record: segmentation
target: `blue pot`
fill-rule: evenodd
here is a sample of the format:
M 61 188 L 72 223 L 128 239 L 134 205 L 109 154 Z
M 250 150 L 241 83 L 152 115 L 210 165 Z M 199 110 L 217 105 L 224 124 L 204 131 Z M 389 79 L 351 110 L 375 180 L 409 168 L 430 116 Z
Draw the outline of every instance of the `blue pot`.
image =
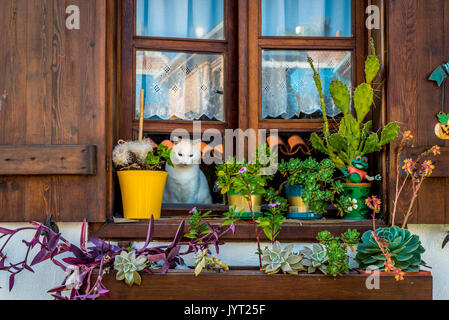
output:
M 304 189 L 304 185 L 290 185 L 286 184 L 285 187 L 286 196 L 287 196 L 290 208 L 289 207 L 289 212 L 287 215 L 287 219 L 306 220 L 316 220 L 322 218 L 322 214 L 316 214 L 310 211 L 307 206 L 304 202 L 302 198 L 303 191 Z

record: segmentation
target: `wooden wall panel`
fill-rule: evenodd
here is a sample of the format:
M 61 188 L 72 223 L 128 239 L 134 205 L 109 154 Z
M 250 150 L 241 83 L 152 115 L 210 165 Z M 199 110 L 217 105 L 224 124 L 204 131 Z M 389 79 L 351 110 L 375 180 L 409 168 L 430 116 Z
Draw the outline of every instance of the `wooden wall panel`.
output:
M 443 147 L 448 147 L 449 143 L 439 139 L 435 135 L 433 129 L 436 123 L 436 115 L 441 109 L 442 91 L 436 84 L 427 80 L 433 70 L 440 64 L 449 60 L 449 14 L 449 0 L 390 0 L 388 4 L 388 100 L 388 115 L 390 121 L 398 121 L 403 130 L 411 130 L 415 136 L 414 147 L 419 148 L 427 148 L 437 144 Z M 432 224 L 449 222 L 449 177 L 429 178 L 423 185 L 414 214 L 408 223 Z M 394 182 L 396 174 L 396 153 L 398 141 L 390 147 L 390 209 L 394 193 Z M 396 224 L 401 221 L 410 198 L 410 193 L 406 192 L 399 204 L 399 209 L 397 213 Z M 449 96 L 449 86 L 446 86 L 446 96 Z
M 3 1 L 0 15 L 0 75 L 0 95 L 4 95 L 0 112 L 0 145 L 34 145 L 38 144 L 55 145 L 94 145 L 97 149 L 97 174 L 93 176 L 67 176 L 51 175 L 35 177 L 31 176 L 0 176 L 0 221 L 13 221 L 44 220 L 47 214 L 52 213 L 56 221 L 81 221 L 85 216 L 89 221 L 100 222 L 105 220 L 105 210 L 106 178 L 105 173 L 106 83 L 106 0 L 42 0 L 36 1 L 17 0 Z M 66 25 L 66 8 L 70 5 L 77 5 L 80 9 L 80 30 L 67 30 Z

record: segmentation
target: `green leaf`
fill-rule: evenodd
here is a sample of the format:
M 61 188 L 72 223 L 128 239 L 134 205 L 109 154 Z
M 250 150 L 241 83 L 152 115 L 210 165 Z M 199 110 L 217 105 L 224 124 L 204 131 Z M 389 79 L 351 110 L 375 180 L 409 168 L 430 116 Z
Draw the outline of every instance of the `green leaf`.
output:
M 362 153 L 365 155 L 378 151 L 380 151 L 379 142 L 379 141 L 378 137 L 376 133 L 372 133 L 367 139 L 363 148 Z
M 373 98 L 374 94 L 371 85 L 363 83 L 357 87 L 354 93 L 354 105 L 357 115 L 357 120 L 359 124 L 361 124 L 370 110 L 371 106 L 373 103 Z
M 373 55 L 371 55 L 366 59 L 365 66 L 366 81 L 369 85 L 372 82 L 378 73 L 380 69 L 380 65 L 379 61 L 377 57 Z
M 310 138 L 313 148 L 323 153 L 328 154 L 328 151 L 324 144 L 324 143 L 317 133 L 315 133 L 315 132 L 311 134 Z
M 381 134 L 380 146 L 383 146 L 389 143 L 398 137 L 400 129 L 398 124 L 394 122 L 393 122 L 386 125 Z
M 339 129 L 339 133 L 345 137 L 347 141 L 349 146 L 349 150 L 348 155 L 350 158 L 354 157 L 357 150 L 359 146 L 360 140 L 360 129 L 358 124 L 354 117 L 350 114 L 346 114 L 341 121 Z
M 449 124 L 449 114 L 441 113 L 437 115 L 437 117 L 440 123 L 443 125 Z
M 333 147 L 331 148 L 334 148 L 336 152 L 339 152 L 347 149 L 347 145 L 348 143 L 343 135 L 342 135 L 338 133 L 334 133 L 336 134 L 332 134 L 329 138 L 329 145 Z
M 329 90 L 332 96 L 334 103 L 343 113 L 343 114 L 347 114 L 349 112 L 350 98 L 350 94 L 348 89 L 341 81 L 337 80 L 333 80 L 330 84 Z

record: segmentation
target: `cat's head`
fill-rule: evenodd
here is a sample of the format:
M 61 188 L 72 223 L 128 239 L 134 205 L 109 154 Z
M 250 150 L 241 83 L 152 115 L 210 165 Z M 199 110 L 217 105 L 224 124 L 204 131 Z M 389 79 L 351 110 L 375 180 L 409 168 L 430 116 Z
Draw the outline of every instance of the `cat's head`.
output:
M 195 140 L 193 141 L 189 139 L 181 139 L 178 137 L 173 137 L 173 147 L 172 152 L 171 159 L 175 167 L 176 166 L 185 166 L 183 167 L 200 164 L 201 156 L 201 140 Z

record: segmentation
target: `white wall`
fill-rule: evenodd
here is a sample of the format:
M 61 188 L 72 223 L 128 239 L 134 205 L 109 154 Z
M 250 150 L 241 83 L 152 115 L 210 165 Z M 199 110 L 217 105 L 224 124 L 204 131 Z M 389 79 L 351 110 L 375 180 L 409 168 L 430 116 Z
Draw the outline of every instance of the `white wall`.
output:
M 9 273 L 0 270 L 0 300 L 12 299 L 40 300 L 53 298 L 45 291 L 60 285 L 65 275 L 63 271 L 50 262 L 46 262 L 34 267 L 35 273 L 25 271 L 15 278 L 15 286 L 12 292 L 8 292 Z M 409 225 L 410 231 L 419 235 L 423 244 L 426 249 L 423 258 L 428 264 L 432 266 L 434 299 L 442 299 L 449 300 L 449 246 L 442 250 L 441 244 L 446 234 L 449 229 L 449 225 Z M 252 266 L 258 266 L 258 259 L 256 254 L 257 246 L 255 243 L 228 243 L 221 247 L 220 254 L 217 256 L 229 265 Z M 75 244 L 79 244 L 81 225 L 80 223 L 59 223 L 58 225 L 64 237 Z M 33 234 L 28 232 L 8 245 L 7 255 L 14 261 L 23 256 L 25 252 L 21 239 L 30 240 Z M 0 225 L 1 227 L 10 228 L 15 228 L 25 226 L 28 224 L 12 224 L 6 223 Z M 305 245 L 309 245 L 302 243 L 295 243 L 295 251 L 300 249 Z M 194 260 L 192 256 L 185 258 L 187 264 L 192 265 Z M 264 243 L 261 248 L 270 244 Z M 136 243 L 137 248 L 141 243 Z

